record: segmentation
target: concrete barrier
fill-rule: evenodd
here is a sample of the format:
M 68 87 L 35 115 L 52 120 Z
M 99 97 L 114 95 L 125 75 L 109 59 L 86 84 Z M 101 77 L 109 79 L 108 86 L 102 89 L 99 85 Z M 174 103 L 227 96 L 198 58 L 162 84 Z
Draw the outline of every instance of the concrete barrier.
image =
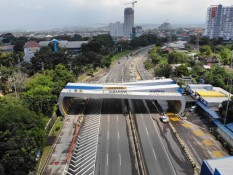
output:
M 170 122 L 169 125 L 172 130 L 172 131 L 177 139 L 181 147 L 188 158 L 194 170 L 194 175 L 199 174 L 198 171 L 197 165 L 195 161 L 193 159 L 189 152 L 187 147 L 183 141 L 182 140 L 177 133 L 175 129 Z

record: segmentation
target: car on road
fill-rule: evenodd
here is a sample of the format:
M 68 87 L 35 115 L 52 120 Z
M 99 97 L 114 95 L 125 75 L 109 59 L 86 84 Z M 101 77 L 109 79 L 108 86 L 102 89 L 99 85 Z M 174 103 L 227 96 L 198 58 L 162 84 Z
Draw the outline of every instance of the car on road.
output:
M 160 115 L 160 120 L 164 123 L 170 122 L 168 121 L 170 120 L 168 116 L 164 115 L 162 115 L 161 117 Z
M 188 110 L 191 112 L 197 107 L 195 106 L 190 106 L 192 107 Z

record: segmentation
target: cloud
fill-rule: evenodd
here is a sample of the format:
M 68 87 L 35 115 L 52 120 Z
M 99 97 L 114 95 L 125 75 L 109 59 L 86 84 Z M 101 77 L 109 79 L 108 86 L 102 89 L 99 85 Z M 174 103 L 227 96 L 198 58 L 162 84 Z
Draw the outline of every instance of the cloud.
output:
M 39 10 L 45 8 L 41 5 L 37 4 L 26 4 L 28 5 L 24 4 L 20 4 L 19 6 L 20 8 L 29 9 L 35 9 Z
M 128 2 L 132 2 L 132 0 L 1 0 L 0 11 L 0 16 L 4 17 L 4 23 L 1 23 L 1 28 L 24 28 L 28 29 L 33 28 L 51 28 L 55 26 L 59 27 L 68 26 L 77 26 L 100 23 L 106 23 L 118 21 L 123 22 L 124 7 L 131 7 L 131 4 L 124 5 Z M 232 5 L 232 0 L 137 0 L 135 7 L 135 23 L 150 23 L 159 24 L 163 22 L 167 19 L 169 23 L 182 23 L 195 24 L 205 23 L 206 19 L 207 7 L 210 5 L 217 5 L 221 3 L 222 5 L 227 6 Z M 11 12 L 9 16 L 9 8 Z

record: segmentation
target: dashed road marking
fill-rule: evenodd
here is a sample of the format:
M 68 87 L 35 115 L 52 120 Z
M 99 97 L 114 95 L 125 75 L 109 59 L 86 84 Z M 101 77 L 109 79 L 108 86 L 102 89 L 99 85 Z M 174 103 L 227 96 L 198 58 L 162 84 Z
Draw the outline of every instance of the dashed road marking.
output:
M 148 136 L 149 134 L 147 128 L 146 127 L 146 132 Z
M 121 167 L 121 154 L 119 154 L 120 165 Z
M 155 159 L 157 160 L 157 159 L 154 149 L 152 149 Z
M 107 155 L 107 167 L 108 165 L 108 153 Z

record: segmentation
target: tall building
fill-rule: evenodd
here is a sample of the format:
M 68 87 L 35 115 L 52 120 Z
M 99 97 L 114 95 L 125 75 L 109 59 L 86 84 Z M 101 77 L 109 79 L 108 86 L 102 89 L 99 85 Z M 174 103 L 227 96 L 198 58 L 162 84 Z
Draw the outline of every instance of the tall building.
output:
M 225 6 L 225 7 L 221 5 L 212 5 L 214 6 L 210 6 L 207 11 L 207 23 L 206 28 L 205 35 L 210 37 L 211 39 L 214 38 L 222 37 L 224 40 L 228 40 L 233 39 L 233 6 Z
M 124 25 L 123 30 L 125 37 L 129 39 L 132 33 L 132 30 L 134 26 L 134 12 L 133 8 L 125 8 L 124 13 Z
M 120 37 L 124 36 L 123 29 L 123 23 L 117 22 L 113 23 L 110 23 L 109 26 L 110 35 L 113 37 Z

